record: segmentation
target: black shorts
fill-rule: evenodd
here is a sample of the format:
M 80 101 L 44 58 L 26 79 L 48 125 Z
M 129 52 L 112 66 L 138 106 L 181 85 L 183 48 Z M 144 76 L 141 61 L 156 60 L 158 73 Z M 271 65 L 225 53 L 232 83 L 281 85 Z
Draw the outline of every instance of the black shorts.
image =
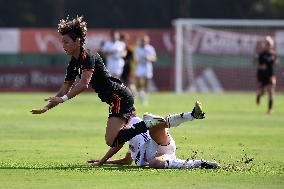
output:
M 112 117 L 122 117 L 126 119 L 128 121 L 135 113 L 134 102 L 134 98 L 132 93 L 129 88 L 126 87 L 122 85 L 123 86 L 116 87 L 116 88 L 112 94 L 111 96 L 109 110 L 109 118 Z
M 123 66 L 123 71 L 121 77 L 121 81 L 122 79 L 123 83 L 128 84 L 129 82 L 129 77 L 131 69 L 131 67 L 130 63 L 125 63 L 124 68 Z
M 276 80 L 275 76 L 270 73 L 263 71 L 258 71 L 257 75 L 257 79 L 259 84 L 259 87 L 263 88 L 264 87 L 268 85 L 274 84 Z

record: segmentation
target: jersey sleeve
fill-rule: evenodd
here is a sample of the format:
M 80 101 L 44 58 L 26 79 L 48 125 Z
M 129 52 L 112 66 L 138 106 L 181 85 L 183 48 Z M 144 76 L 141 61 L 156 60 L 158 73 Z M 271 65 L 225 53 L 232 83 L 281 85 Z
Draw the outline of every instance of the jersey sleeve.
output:
M 83 73 L 85 71 L 94 71 L 95 67 L 95 62 L 93 56 L 90 56 L 92 55 L 85 53 L 87 52 L 83 52 L 81 56 L 83 57 L 81 57 L 82 61 L 82 69 Z
M 75 64 L 72 64 L 71 60 L 66 70 L 66 74 L 65 76 L 64 83 L 69 83 L 74 82 L 78 73 L 75 66 L 73 65 Z

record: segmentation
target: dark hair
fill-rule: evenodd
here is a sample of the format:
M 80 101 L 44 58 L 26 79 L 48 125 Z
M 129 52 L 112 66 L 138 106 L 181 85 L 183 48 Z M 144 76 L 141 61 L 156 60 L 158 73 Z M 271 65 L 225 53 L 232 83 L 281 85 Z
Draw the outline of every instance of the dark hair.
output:
M 58 25 L 58 32 L 62 35 L 70 35 L 68 36 L 75 41 L 77 37 L 78 38 L 80 39 L 80 44 L 82 47 L 85 43 L 87 28 L 87 23 L 83 20 L 83 16 L 80 16 L 80 18 L 77 14 L 77 17 L 69 20 L 69 16 L 65 19 L 67 20 L 61 19 Z

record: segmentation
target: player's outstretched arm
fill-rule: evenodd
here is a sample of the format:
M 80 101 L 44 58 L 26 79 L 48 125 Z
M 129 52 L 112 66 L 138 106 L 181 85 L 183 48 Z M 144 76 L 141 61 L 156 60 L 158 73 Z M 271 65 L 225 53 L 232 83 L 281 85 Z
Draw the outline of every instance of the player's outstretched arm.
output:
M 86 70 L 85 72 L 84 70 L 81 76 L 81 79 L 79 81 L 68 93 L 61 97 L 50 97 L 47 99 L 45 99 L 51 103 L 58 103 L 56 104 L 62 103 L 74 97 L 83 91 L 88 88 L 89 83 L 92 77 L 93 71 L 94 70 Z
M 30 112 L 33 114 L 40 114 L 44 113 L 48 110 L 58 105 L 58 103 L 51 102 L 49 103 L 45 106 L 43 108 L 37 109 L 32 109 Z M 65 94 L 69 91 L 73 84 L 73 82 L 69 83 L 63 83 L 63 84 L 60 89 L 57 93 L 55 97 L 59 97 L 64 95 Z M 47 99 L 52 98 L 50 97 L 44 100 L 47 101 Z
M 86 161 L 89 163 L 94 166 L 100 166 L 104 164 L 113 164 L 124 165 L 128 165 L 132 163 L 132 159 L 129 153 L 127 153 L 125 157 L 120 159 L 114 160 L 109 160 L 112 156 L 118 152 L 123 146 L 123 144 L 120 145 L 116 147 L 111 147 L 108 151 L 104 156 L 104 157 L 99 160 L 92 160 Z
M 108 159 L 112 157 L 115 154 L 122 148 L 124 144 L 122 144 L 116 147 L 111 147 L 106 153 L 100 160 L 90 160 L 86 162 L 91 163 L 93 164 L 91 165 L 99 166 L 104 165 L 102 164 L 107 163 Z
M 131 165 L 132 161 L 133 161 L 131 157 L 130 153 L 126 153 L 125 157 L 120 159 L 112 160 L 108 160 L 103 163 L 101 163 L 101 160 L 90 160 L 87 162 L 93 166 L 100 166 L 104 164 L 108 164 L 123 165 Z

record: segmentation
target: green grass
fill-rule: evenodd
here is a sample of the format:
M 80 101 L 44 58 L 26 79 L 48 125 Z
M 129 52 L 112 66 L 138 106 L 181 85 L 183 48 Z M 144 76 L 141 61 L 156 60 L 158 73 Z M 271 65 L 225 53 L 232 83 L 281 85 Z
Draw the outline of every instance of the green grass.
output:
M 137 189 L 154 188 L 227 188 L 284 188 L 284 97 L 282 93 L 275 97 L 275 109 L 272 115 L 266 115 L 267 98 L 264 98 L 260 107 L 256 107 L 254 101 L 255 94 L 249 93 L 215 94 L 186 94 L 178 95 L 167 93 L 157 93 L 150 96 L 149 106 L 143 107 L 136 101 L 139 117 L 146 111 L 164 116 L 170 113 L 191 111 L 195 100 L 200 100 L 203 104 L 207 119 L 197 120 L 184 124 L 180 127 L 169 129 L 176 141 L 178 157 L 186 159 L 192 157 L 218 161 L 221 165 L 220 170 L 165 170 L 143 169 L 133 166 L 105 166 L 97 168 L 90 168 L 84 162 L 91 158 L 100 158 L 108 148 L 104 141 L 105 124 L 108 113 L 108 106 L 100 102 L 94 93 L 85 93 L 69 101 L 42 115 L 31 115 L 28 110 L 45 105 L 43 99 L 53 94 L 44 93 L 0 93 L 0 188 L 66 188 L 70 189 L 85 188 L 133 188 Z M 114 157 L 123 157 L 126 151 L 126 147 Z

